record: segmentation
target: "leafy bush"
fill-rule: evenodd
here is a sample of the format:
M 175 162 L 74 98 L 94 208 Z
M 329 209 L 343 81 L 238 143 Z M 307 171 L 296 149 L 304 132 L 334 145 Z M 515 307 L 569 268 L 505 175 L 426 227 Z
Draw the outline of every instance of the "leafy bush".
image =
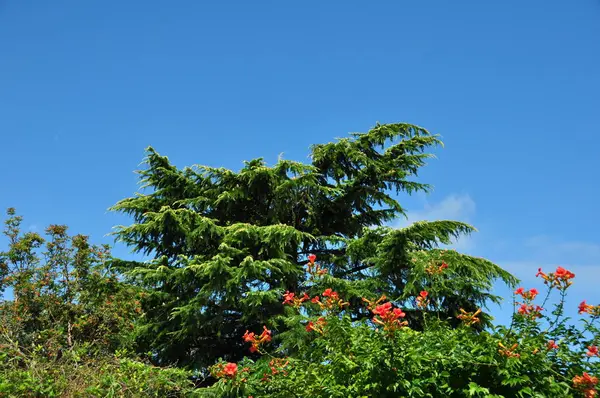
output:
M 178 369 L 164 369 L 127 358 L 86 358 L 87 346 L 70 351 L 59 360 L 49 360 L 42 356 L 16 352 L 11 347 L 1 346 L 0 351 L 0 396 L 5 397 L 177 397 L 190 396 L 193 392 L 193 385 L 190 381 L 190 372 Z
M 87 237 L 80 235 L 69 237 L 66 226 L 52 225 L 46 231 L 47 239 L 34 232 L 22 233 L 20 226 L 22 218 L 16 215 L 14 209 L 9 209 L 5 232 L 9 242 L 8 250 L 0 253 L 0 294 L 6 290 L 10 299 L 0 301 L 0 397 L 104 396 L 180 396 L 192 387 L 189 373 L 178 369 L 161 369 L 141 362 L 131 355 L 124 355 L 134 346 L 137 321 L 143 315 L 140 303 L 143 293 L 137 288 L 121 283 L 116 272 L 111 266 L 109 247 L 89 245 Z
M 495 280 L 516 287 L 517 279 L 491 262 L 438 247 L 475 228 L 457 221 L 418 222 L 402 229 L 381 226 L 405 212 L 390 192 L 426 191 L 428 186 L 411 180 L 430 155 L 424 151 L 442 142 L 421 127 L 401 123 L 380 126 L 333 143 L 312 146 L 311 164 L 281 160 L 269 168 L 261 158 L 247 162 L 240 172 L 203 166 L 178 170 L 150 147 L 142 180 L 149 191 L 121 201 L 113 208 L 133 216 L 134 224 L 117 228 L 117 238 L 153 257 L 145 263 L 113 259 L 108 246 L 93 246 L 84 235 L 68 236 L 66 226 L 51 225 L 45 235 L 21 231 L 22 218 L 9 208 L 5 231 L 9 247 L 0 253 L 0 325 L 0 396 L 185 397 L 596 397 L 600 307 L 581 302 L 582 327 L 573 326 L 564 315 L 565 297 L 575 275 L 560 267 L 551 273 L 537 272 L 548 288 L 543 300 L 536 289 L 516 289 L 512 325 L 494 327 L 484 305 L 501 299 L 490 292 Z M 546 309 L 551 292 L 559 292 L 560 300 L 552 311 Z
M 364 305 L 371 312 L 372 318 L 353 321 L 349 315 L 348 305 L 338 293 L 323 286 L 323 279 L 316 285 L 314 293 L 297 295 L 287 292 L 283 299 L 290 309 L 284 320 L 290 327 L 290 331 L 272 337 L 279 343 L 273 352 L 269 351 L 271 332 L 265 340 L 249 332 L 242 339 L 258 349 L 263 356 L 255 361 L 246 358 L 238 364 L 220 362 L 212 369 L 219 382 L 204 391 L 207 396 L 236 397 L 436 397 L 548 397 L 595 396 L 599 370 L 598 354 L 600 306 L 580 304 L 580 313 L 590 316 L 581 320 L 583 327 L 570 326 L 564 316 L 564 299 L 574 275 L 560 267 L 551 274 L 538 273 L 546 283 L 548 291 L 541 305 L 537 305 L 538 290 L 518 288 L 515 292 L 515 313 L 510 327 L 499 326 L 480 330 L 476 327 L 481 321 L 479 310 L 474 312 L 458 311 L 456 318 L 463 324 L 455 329 L 448 320 L 439 318 L 435 310 L 438 305 L 435 295 L 423 290 L 415 298 L 416 306 L 432 310 L 422 313 L 423 330 L 413 330 L 405 320 L 406 313 L 384 297 L 375 300 L 365 299 Z M 551 292 L 559 292 L 561 300 L 550 313 L 544 309 Z M 440 272 L 452 272 L 452 263 L 445 266 Z

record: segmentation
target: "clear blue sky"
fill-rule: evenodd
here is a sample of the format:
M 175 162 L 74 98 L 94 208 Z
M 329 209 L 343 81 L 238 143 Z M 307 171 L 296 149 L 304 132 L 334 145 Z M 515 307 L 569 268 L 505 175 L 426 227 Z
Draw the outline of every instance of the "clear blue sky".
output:
M 105 211 L 118 200 L 133 194 L 137 188 L 134 173 L 149 144 L 181 166 L 197 163 L 238 168 L 243 160 L 263 156 L 272 163 L 282 151 L 287 158 L 306 160 L 308 145 L 370 128 L 375 122 L 404 121 L 419 124 L 443 136 L 446 146 L 420 175 L 437 189 L 432 195 L 401 199 L 411 212 L 411 218 L 456 218 L 474 223 L 481 233 L 458 244 L 462 250 L 492 259 L 524 278 L 535 273 L 537 266 L 568 265 L 579 277 L 574 291 L 580 296 L 600 302 L 600 294 L 595 287 L 600 270 L 600 240 L 598 211 L 600 155 L 600 0 L 409 1 L 179 1 L 175 2 L 74 0 L 0 0 L 0 207 L 15 206 L 26 218 L 26 228 L 41 230 L 48 223 L 67 223 L 74 231 L 91 235 L 94 241 L 111 241 L 105 234 L 128 219 Z M 116 253 L 125 256 L 128 250 L 117 246 Z

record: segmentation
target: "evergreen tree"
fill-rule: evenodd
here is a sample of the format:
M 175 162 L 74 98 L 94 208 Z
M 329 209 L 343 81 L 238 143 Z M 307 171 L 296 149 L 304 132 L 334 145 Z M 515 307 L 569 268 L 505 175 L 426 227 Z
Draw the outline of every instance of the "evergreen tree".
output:
M 311 146 L 312 163 L 308 164 L 281 159 L 271 167 L 261 159 L 249 160 L 239 172 L 200 165 L 179 170 L 152 148 L 147 148 L 146 167 L 139 172 L 145 192 L 120 201 L 112 209 L 133 216 L 134 224 L 117 228 L 117 238 L 153 259 L 147 262 L 120 261 L 119 266 L 149 292 L 143 304 L 146 309 L 145 324 L 138 334 L 142 350 L 153 349 L 159 363 L 174 363 L 203 369 L 219 358 L 236 361 L 248 351 L 241 337 L 246 330 L 260 331 L 264 323 L 285 332 L 285 325 L 276 325 L 277 316 L 283 312 L 282 294 L 287 291 L 298 293 L 318 288 L 303 269 L 310 253 L 318 255 L 320 265 L 329 272 L 322 282 L 336 288 L 350 301 L 385 294 L 400 305 L 409 306 L 437 268 L 447 263 L 449 272 L 435 277 L 445 278 L 436 296 L 443 298 L 436 303 L 440 316 L 454 317 L 459 308 L 471 310 L 498 298 L 489 293 L 493 280 L 500 279 L 512 285 L 513 277 L 489 261 L 437 248 L 439 244 L 450 244 L 453 238 L 475 231 L 470 225 L 455 221 L 419 222 L 401 230 L 383 226 L 406 213 L 393 195 L 429 190 L 429 186 L 414 180 L 418 171 L 432 155 L 427 150 L 441 144 L 439 137 L 420 127 L 408 124 L 378 124 L 366 133 L 355 133 L 336 142 Z M 358 310 L 356 318 L 366 315 Z

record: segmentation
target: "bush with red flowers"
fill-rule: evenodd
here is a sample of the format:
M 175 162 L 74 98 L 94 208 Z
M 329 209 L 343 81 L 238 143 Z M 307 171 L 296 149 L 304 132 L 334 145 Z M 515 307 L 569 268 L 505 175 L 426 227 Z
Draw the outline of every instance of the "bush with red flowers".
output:
M 238 172 L 208 165 L 179 169 L 150 147 L 140 175 L 144 190 L 118 202 L 112 209 L 133 217 L 131 225 L 116 227 L 114 236 L 134 250 L 151 257 L 146 261 L 112 259 L 106 246 L 91 246 L 85 236 L 68 236 L 64 226 L 52 225 L 45 236 L 20 230 L 21 219 L 11 209 L 6 224 L 7 249 L 0 252 L 0 290 L 11 293 L 0 304 L 0 396 L 227 397 L 589 397 L 598 396 L 600 306 L 583 300 L 579 306 L 580 327 L 565 318 L 565 298 L 576 277 L 569 269 L 538 270 L 541 286 L 518 287 L 515 277 L 488 260 L 439 248 L 476 229 L 457 220 L 421 221 L 402 228 L 386 227 L 406 211 L 397 200 L 397 193 L 427 192 L 429 185 L 414 180 L 434 147 L 441 144 L 439 137 L 416 125 L 398 123 L 373 126 L 369 131 L 311 147 L 309 163 L 280 159 L 271 167 L 262 158 L 247 161 Z M 491 288 L 500 281 L 515 289 L 511 326 L 495 326 L 485 305 L 501 301 Z M 558 305 L 550 305 L 552 293 L 559 293 Z
M 363 309 L 366 316 L 360 319 L 353 319 L 342 294 L 326 286 L 330 279 L 322 279 L 313 292 L 302 292 L 302 301 L 294 301 L 292 293 L 286 292 L 282 299 L 290 306 L 284 322 L 295 324 L 293 328 L 280 335 L 269 330 L 268 335 L 276 344 L 261 344 L 255 349 L 263 356 L 255 361 L 247 358 L 239 362 L 245 372 L 233 375 L 222 372 L 229 364 L 222 363 L 216 366 L 219 382 L 201 392 L 202 396 L 242 397 L 469 397 L 596 397 L 600 367 L 598 346 L 600 338 L 597 322 L 600 317 L 600 307 L 582 302 L 579 308 L 581 327 L 568 324 L 564 312 L 566 294 L 576 275 L 559 266 L 554 273 L 538 272 L 546 286 L 544 298 L 538 305 L 539 290 L 520 287 L 515 292 L 513 320 L 510 326 L 493 326 L 481 330 L 476 327 L 480 322 L 481 311 L 458 311 L 455 316 L 463 325 L 455 328 L 445 319 L 439 318 L 434 309 L 422 313 L 423 328 L 415 331 L 405 319 L 405 309 L 398 306 L 396 300 L 384 297 L 363 299 Z M 415 298 L 416 307 L 435 306 L 435 297 L 424 289 Z M 552 310 L 546 307 L 552 292 L 560 294 L 560 300 Z M 326 305 L 319 297 L 325 297 L 330 301 Z M 314 265 L 307 272 L 314 272 Z

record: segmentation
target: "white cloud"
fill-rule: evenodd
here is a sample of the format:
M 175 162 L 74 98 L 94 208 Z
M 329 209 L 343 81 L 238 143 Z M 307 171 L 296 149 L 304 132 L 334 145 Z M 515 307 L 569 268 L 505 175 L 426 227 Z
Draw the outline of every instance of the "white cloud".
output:
M 526 240 L 524 246 L 537 260 L 548 262 L 567 264 L 572 263 L 584 265 L 593 265 L 600 264 L 600 244 L 582 241 L 562 241 L 559 239 L 544 235 L 538 235 L 530 238 Z
M 476 213 L 476 205 L 472 198 L 467 194 L 453 194 L 448 196 L 438 203 L 425 203 L 424 207 L 420 210 L 407 212 L 407 219 L 402 219 L 393 226 L 399 228 L 405 227 L 417 221 L 427 221 L 450 220 L 471 223 Z M 474 242 L 472 236 L 463 236 L 451 247 L 462 252 L 468 251 L 473 248 Z
M 452 247 L 461 252 L 484 257 L 489 259 L 519 278 L 525 287 L 543 289 L 543 281 L 535 276 L 540 267 L 547 273 L 555 270 L 558 265 L 565 267 L 576 275 L 573 285 L 569 290 L 567 304 L 574 309 L 581 300 L 586 299 L 592 303 L 600 303 L 600 291 L 597 287 L 600 276 L 600 244 L 575 240 L 567 240 L 554 236 L 538 235 L 516 242 L 509 237 L 493 235 L 494 228 L 487 228 L 484 236 L 479 238 L 477 233 L 472 236 L 460 238 Z M 405 227 L 417 221 L 453 220 L 465 222 L 477 226 L 476 219 L 477 207 L 475 201 L 467 194 L 452 194 L 437 202 L 425 202 L 421 209 L 407 212 L 407 219 L 401 219 L 392 226 L 399 228 Z M 505 298 L 505 302 L 500 308 L 501 318 L 512 314 L 512 290 L 501 284 L 495 284 L 494 292 Z
M 453 194 L 443 199 L 441 202 L 433 204 L 426 203 L 422 210 L 408 212 L 408 218 L 411 223 L 416 221 L 429 220 L 427 221 L 444 220 L 455 220 L 468 222 L 474 216 L 476 209 L 475 203 L 469 195 L 464 194 L 462 195 Z

